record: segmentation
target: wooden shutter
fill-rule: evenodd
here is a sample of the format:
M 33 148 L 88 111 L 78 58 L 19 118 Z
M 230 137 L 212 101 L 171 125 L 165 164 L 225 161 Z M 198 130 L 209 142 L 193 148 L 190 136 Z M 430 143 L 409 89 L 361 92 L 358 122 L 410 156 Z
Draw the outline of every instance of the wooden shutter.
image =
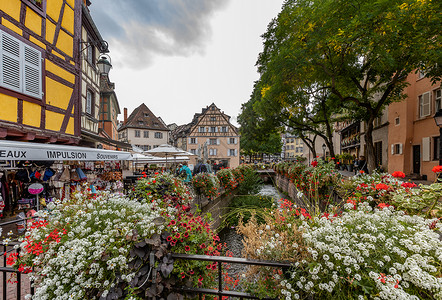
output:
M 20 92 L 22 87 L 21 80 L 21 64 L 20 55 L 21 43 L 16 39 L 1 31 L 0 30 L 1 40 L 1 60 L 0 64 L 1 78 L 1 86 Z
M 227 144 L 230 144 L 230 138 L 227 138 Z
M 394 153 L 394 149 L 395 145 L 393 144 L 391 144 L 391 153 L 392 155 L 396 154 Z
M 234 138 L 234 141 L 236 145 L 237 143 L 237 138 Z
M 238 149 L 235 149 L 234 151 L 235 155 L 233 156 L 238 156 Z
M 24 66 L 23 75 L 24 73 L 23 79 L 24 78 L 23 82 L 24 84 L 23 89 L 23 93 L 35 97 L 40 98 L 42 97 L 41 93 L 42 89 L 41 74 L 41 52 L 27 45 L 24 45 Z
M 216 144 L 219 145 L 220 143 L 220 141 L 218 137 L 216 140 L 217 141 Z
M 425 137 L 423 138 L 422 139 L 422 161 L 430 161 L 430 137 Z
M 401 144 L 403 143 L 399 144 L 399 154 L 403 154 L 403 144 Z
M 428 92 L 421 95 L 421 108 L 420 117 L 424 117 L 430 115 L 431 109 L 430 92 Z

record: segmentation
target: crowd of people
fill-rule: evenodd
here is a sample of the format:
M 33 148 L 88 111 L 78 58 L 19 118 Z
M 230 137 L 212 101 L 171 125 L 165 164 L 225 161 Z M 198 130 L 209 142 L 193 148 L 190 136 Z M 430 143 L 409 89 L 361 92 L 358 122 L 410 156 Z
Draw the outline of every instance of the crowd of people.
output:
M 221 169 L 227 167 L 224 162 L 218 162 L 216 161 L 212 163 L 210 160 L 204 163 L 203 160 L 199 159 L 193 169 L 193 172 L 188 166 L 187 162 L 183 162 L 182 164 L 179 164 L 175 172 L 175 175 L 180 177 L 183 178 L 185 183 L 190 182 L 191 182 L 194 175 L 201 173 L 211 173 L 215 174 Z

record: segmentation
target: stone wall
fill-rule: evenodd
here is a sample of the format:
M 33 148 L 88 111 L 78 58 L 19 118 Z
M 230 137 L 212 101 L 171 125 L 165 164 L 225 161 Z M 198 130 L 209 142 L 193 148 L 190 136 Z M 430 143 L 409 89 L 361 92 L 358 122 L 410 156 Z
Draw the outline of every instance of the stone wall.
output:
M 192 208 L 193 211 L 196 211 L 196 204 L 201 211 L 202 214 L 210 213 L 214 221 L 211 224 L 211 228 L 215 230 L 221 225 L 223 215 L 228 213 L 231 201 L 237 192 L 235 191 L 231 191 L 226 193 L 225 191 L 221 191 L 220 195 L 216 198 L 211 200 L 207 197 L 201 196 L 196 196 L 193 203 Z

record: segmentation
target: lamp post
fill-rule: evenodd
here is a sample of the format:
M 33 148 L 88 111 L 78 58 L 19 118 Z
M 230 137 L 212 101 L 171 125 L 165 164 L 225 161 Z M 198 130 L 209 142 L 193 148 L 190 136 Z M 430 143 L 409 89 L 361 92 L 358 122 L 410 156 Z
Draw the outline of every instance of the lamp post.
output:
M 97 66 L 100 72 L 100 74 L 103 74 L 108 75 L 110 70 L 112 67 L 111 63 L 110 62 L 110 57 L 106 54 L 102 54 L 100 57 L 100 58 L 97 63 Z
M 439 128 L 440 133 L 439 142 L 439 165 L 442 165 L 442 109 L 439 109 L 434 116 L 434 119 L 436 124 Z
M 324 144 L 322 145 L 323 153 L 323 160 L 325 161 L 326 154 L 325 153 L 326 149 L 326 145 Z

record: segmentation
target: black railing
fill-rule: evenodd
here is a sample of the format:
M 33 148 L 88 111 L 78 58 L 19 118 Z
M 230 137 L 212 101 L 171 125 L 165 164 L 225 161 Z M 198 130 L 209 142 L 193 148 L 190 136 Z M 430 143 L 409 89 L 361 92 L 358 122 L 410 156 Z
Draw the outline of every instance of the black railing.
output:
M 221 256 L 196 255 L 186 254 L 177 254 L 175 253 L 171 256 L 175 259 L 207 261 L 217 262 L 218 272 L 218 289 L 191 288 L 183 287 L 175 287 L 175 290 L 191 294 L 197 294 L 201 300 L 203 295 L 216 295 L 222 297 L 235 297 L 241 299 L 276 299 L 274 298 L 260 298 L 245 292 L 229 291 L 223 289 L 222 265 L 223 263 L 232 264 L 239 264 L 259 266 L 280 268 L 286 270 L 293 266 L 292 264 L 279 262 L 258 260 L 242 258 Z
M 1 286 L 2 290 L 1 292 L 3 300 L 10 300 L 14 299 L 21 300 L 22 298 L 22 286 L 26 294 L 28 293 L 34 296 L 34 289 L 33 285 L 31 281 L 25 282 L 21 282 L 27 278 L 23 278 L 22 273 L 16 269 L 11 267 L 7 267 L 7 255 L 15 251 L 18 253 L 20 249 L 14 249 L 14 246 L 20 244 L 20 242 L 13 241 L 6 244 L 0 241 L 0 245 L 3 251 L 0 254 L 3 258 L 3 266 L 0 266 L 0 272 L 2 275 L 2 282 Z M 25 228 L 27 225 L 27 221 L 37 217 L 31 217 L 33 218 L 20 219 L 4 222 L 0 224 L 0 229 L 4 226 L 16 223 L 23 222 L 25 223 Z M 16 277 L 14 281 L 16 281 L 14 284 L 8 283 L 8 279 L 7 276 L 14 273 Z M 13 286 L 11 285 L 15 285 L 15 289 L 8 289 L 8 286 Z

